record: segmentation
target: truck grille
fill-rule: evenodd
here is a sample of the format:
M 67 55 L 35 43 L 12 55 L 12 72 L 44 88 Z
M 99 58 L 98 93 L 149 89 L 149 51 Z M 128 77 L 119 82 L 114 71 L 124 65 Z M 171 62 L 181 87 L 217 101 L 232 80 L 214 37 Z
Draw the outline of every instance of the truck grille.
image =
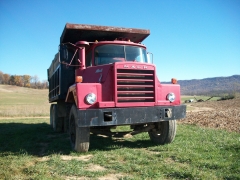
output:
M 117 69 L 117 101 L 118 103 L 125 102 L 154 102 L 155 100 L 155 96 L 154 77 L 154 71 L 152 70 L 142 70 L 122 69 Z

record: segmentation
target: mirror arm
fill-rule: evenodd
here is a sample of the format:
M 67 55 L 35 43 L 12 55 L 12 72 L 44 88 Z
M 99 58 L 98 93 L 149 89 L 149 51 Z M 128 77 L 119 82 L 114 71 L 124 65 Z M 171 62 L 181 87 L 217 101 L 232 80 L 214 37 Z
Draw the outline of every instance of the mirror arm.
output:
M 76 54 L 79 49 L 79 47 L 69 42 L 67 43 L 63 43 L 60 45 L 59 46 L 59 50 L 61 45 L 69 44 L 75 47 L 76 49 L 72 58 L 70 62 L 71 63 L 67 63 L 64 61 L 63 60 L 61 63 L 60 58 L 61 57 L 59 52 L 59 63 L 64 64 L 67 66 L 81 66 L 79 65 L 71 65 L 74 58 Z
M 70 67 L 71 65 L 71 64 L 78 50 L 79 49 L 76 49 L 74 54 L 69 64 Z M 78 66 L 78 65 L 77 64 L 77 66 Z

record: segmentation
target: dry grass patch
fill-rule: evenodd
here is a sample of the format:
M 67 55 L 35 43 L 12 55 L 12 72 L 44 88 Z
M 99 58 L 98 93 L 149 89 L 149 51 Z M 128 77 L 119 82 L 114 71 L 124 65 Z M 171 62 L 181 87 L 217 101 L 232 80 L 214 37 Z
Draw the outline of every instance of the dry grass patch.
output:
M 71 176 L 67 176 L 63 177 L 63 179 L 68 180 L 92 180 L 89 178 L 85 177 Z
M 118 180 L 123 178 L 127 176 L 126 175 L 118 173 L 116 174 L 109 174 L 102 177 L 98 178 L 98 180 Z
M 90 180 L 90 178 L 85 177 L 71 176 L 64 176 L 63 179 L 68 180 Z
M 195 112 L 206 111 L 210 111 L 215 110 L 213 108 L 205 107 L 197 107 L 191 104 L 190 104 L 188 105 L 187 106 L 187 112 Z
M 86 155 L 77 157 L 75 156 L 71 156 L 63 155 L 59 157 L 61 158 L 61 159 L 65 161 L 75 160 L 82 161 L 88 161 L 94 156 L 92 155 Z
M 93 164 L 89 164 L 86 169 L 88 171 L 96 172 L 97 171 L 104 171 L 107 170 L 103 167 L 99 165 Z
M 45 162 L 49 160 L 50 158 L 47 156 L 43 156 L 45 157 L 38 158 L 37 161 L 41 162 Z

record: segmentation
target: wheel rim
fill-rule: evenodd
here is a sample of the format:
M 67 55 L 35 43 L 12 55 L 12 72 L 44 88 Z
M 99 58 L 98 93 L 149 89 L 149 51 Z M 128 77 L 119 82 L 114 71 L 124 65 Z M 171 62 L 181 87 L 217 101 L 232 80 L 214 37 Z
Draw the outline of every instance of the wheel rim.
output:
M 161 125 L 157 131 L 153 132 L 151 132 L 154 137 L 158 137 L 162 135 L 164 127 L 163 129 L 163 125 Z

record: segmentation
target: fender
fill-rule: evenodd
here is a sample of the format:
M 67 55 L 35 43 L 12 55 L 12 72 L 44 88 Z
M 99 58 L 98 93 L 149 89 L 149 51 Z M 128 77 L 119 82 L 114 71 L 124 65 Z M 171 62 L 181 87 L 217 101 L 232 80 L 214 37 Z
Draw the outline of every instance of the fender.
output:
M 75 83 L 75 84 L 69 87 L 68 92 L 66 97 L 65 102 L 70 103 L 75 103 L 76 107 L 79 109 L 98 108 L 99 106 L 99 102 L 102 102 L 102 85 L 99 83 Z M 94 104 L 90 104 L 86 103 L 85 98 L 88 93 L 94 93 L 97 97 L 97 99 L 95 103 Z
M 76 84 L 73 85 L 69 87 L 65 101 L 66 102 L 71 103 L 75 103 L 76 106 L 78 103 L 76 92 Z

